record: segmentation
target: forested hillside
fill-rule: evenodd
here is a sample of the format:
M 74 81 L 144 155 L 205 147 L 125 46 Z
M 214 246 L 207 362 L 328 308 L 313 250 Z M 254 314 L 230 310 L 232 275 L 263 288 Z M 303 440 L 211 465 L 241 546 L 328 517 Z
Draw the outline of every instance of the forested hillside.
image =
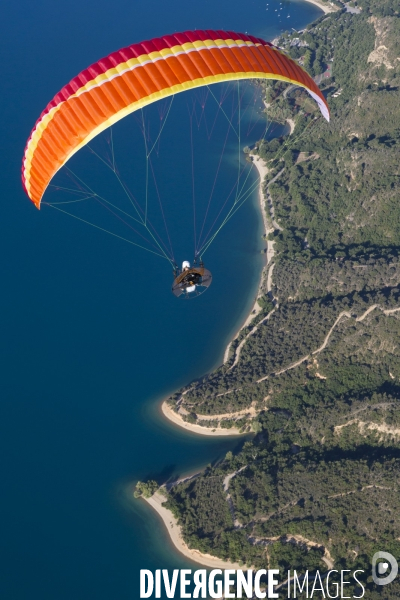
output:
M 319 118 L 315 107 L 303 91 L 281 84 L 269 84 L 264 91 L 271 118 L 283 120 L 296 113 L 296 127 L 291 137 L 259 143 L 254 151 L 266 161 L 270 171 L 263 187 L 272 200 L 264 204 L 269 220 L 277 225 L 268 237 L 276 252 L 269 267 L 273 285 L 268 290 L 265 273 L 261 312 L 232 344 L 227 362 L 201 381 L 192 383 L 169 399 L 171 404 L 187 420 L 198 423 L 201 415 L 215 416 L 201 425 L 233 427 L 257 433 L 235 457 L 229 452 L 225 460 L 194 479 L 171 488 L 168 505 L 178 517 L 189 546 L 250 565 L 301 568 L 369 569 L 373 552 L 383 549 L 400 557 L 399 489 L 400 443 L 400 3 L 396 0 L 358 0 L 359 15 L 342 10 L 322 17 L 303 33 L 286 33 L 279 40 L 279 45 L 315 76 L 322 76 L 321 86 L 327 96 L 332 111 L 330 124 Z M 400 583 L 379 590 L 368 580 L 368 598 L 400 598 Z

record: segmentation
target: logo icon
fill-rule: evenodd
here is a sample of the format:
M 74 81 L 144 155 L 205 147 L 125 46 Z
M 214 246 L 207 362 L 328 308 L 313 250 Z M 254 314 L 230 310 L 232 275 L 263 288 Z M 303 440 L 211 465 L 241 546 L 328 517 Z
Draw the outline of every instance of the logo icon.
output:
M 376 584 L 381 586 L 390 584 L 397 577 L 398 571 L 398 562 L 392 554 L 381 551 L 374 554 L 372 561 L 372 576 L 375 583 Z

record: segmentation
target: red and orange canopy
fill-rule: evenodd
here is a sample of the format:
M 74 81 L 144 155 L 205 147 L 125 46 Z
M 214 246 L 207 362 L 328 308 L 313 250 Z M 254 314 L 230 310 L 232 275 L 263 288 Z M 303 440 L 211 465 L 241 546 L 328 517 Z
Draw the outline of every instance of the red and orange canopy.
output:
M 305 88 L 317 102 L 324 117 L 329 121 L 329 109 L 322 94 L 310 76 L 295 62 L 271 44 L 255 37 L 239 33 L 207 30 L 179 33 L 132 45 L 111 54 L 84 70 L 60 91 L 43 111 L 28 140 L 25 150 L 22 169 L 23 186 L 32 202 L 39 208 L 44 193 L 53 176 L 67 162 L 69 158 L 98 134 L 127 115 L 155 101 L 189 89 L 220 82 L 243 79 L 275 79 L 289 82 Z

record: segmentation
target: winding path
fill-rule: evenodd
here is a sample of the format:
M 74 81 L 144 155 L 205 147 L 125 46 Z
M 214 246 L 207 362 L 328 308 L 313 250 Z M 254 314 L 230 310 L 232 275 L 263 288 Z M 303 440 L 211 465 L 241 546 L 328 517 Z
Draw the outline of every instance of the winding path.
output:
M 400 311 L 400 307 L 385 310 L 376 304 L 369 307 L 360 317 L 355 317 L 347 311 L 342 311 L 337 318 L 325 338 L 323 343 L 319 348 L 283 369 L 266 376 L 257 380 L 257 383 L 264 381 L 272 375 L 274 376 L 282 374 L 300 365 L 312 356 L 316 355 L 323 351 L 326 347 L 333 332 L 342 319 L 343 317 L 350 318 L 354 318 L 356 322 L 362 322 L 371 312 L 377 308 L 385 315 L 390 315 L 399 311 Z
M 254 335 L 258 329 L 260 325 L 267 321 L 272 315 L 275 311 L 276 310 L 275 308 L 269 312 L 267 316 L 262 319 L 243 339 L 240 343 L 236 349 L 234 362 L 228 370 L 229 371 L 233 369 L 239 361 L 240 355 L 241 350 L 246 342 L 250 336 Z
M 223 488 L 227 495 L 226 498 L 232 518 L 234 525 L 234 529 L 240 529 L 244 527 L 237 519 L 235 514 L 233 502 L 231 496 L 229 492 L 229 488 L 230 482 L 236 475 L 248 467 L 246 465 L 233 473 L 229 474 L 224 478 L 223 483 Z

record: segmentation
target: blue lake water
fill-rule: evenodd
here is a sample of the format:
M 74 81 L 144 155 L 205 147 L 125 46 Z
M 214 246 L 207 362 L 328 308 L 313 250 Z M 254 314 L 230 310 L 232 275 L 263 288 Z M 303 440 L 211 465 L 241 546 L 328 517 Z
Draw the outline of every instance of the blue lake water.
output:
M 123 0 L 87 2 L 38 0 L 34 3 L 5 1 L 2 12 L 0 44 L 3 58 L 0 179 L 3 203 L 0 223 L 1 271 L 1 386 L 0 423 L 2 528 L 0 538 L 0 598 L 7 600 L 122 600 L 139 597 L 139 568 L 181 568 L 191 564 L 172 548 L 157 517 L 140 501 L 132 502 L 128 494 L 131 482 L 150 477 L 160 481 L 199 469 L 240 445 L 239 439 L 192 436 L 162 420 L 157 406 L 163 397 L 215 367 L 222 358 L 225 345 L 252 306 L 261 268 L 261 229 L 256 192 L 223 230 L 205 256 L 215 278 L 208 293 L 192 302 L 179 301 L 170 294 L 171 270 L 168 263 L 48 209 L 36 211 L 26 198 L 20 186 L 19 169 L 25 141 L 40 112 L 57 91 L 78 72 L 105 54 L 131 43 L 166 33 L 197 28 L 239 30 L 270 39 L 289 26 L 301 28 L 321 14 L 319 9 L 305 2 L 269 0 L 268 12 L 265 1 L 209 0 L 194 2 L 152 0 L 139 4 Z M 191 182 L 186 153 L 181 151 L 188 122 L 182 127 L 180 113 L 188 108 L 184 99 L 179 99 L 161 140 L 165 157 L 157 162 L 158 175 L 171 215 L 178 262 L 189 257 L 188 213 L 175 210 L 171 198 L 188 198 Z M 228 147 L 218 180 L 222 190 L 234 180 L 234 148 Z M 217 147 L 204 146 L 199 136 L 195 152 L 216 164 Z M 126 155 L 126 140 L 121 139 L 122 163 Z M 254 143 L 260 130 L 260 123 L 254 131 Z M 215 140 L 221 137 L 217 126 Z

